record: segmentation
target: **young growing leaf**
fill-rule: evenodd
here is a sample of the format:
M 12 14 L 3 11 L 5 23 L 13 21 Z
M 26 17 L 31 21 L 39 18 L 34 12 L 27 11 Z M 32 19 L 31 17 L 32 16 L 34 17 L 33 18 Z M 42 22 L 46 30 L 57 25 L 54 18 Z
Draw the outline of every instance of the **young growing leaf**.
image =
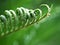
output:
M 46 4 L 42 4 L 41 6 L 47 6 L 45 7 L 49 10 L 48 11 L 45 15 L 42 15 L 43 11 L 42 10 L 38 8 L 33 10 L 34 9 L 27 9 L 22 7 L 18 8 L 14 11 L 15 10 L 5 10 L 5 15 L 0 15 L 0 37 L 5 36 L 3 35 L 11 34 L 9 33 L 14 32 L 18 30 L 28 26 L 37 22 L 38 22 L 43 19 L 49 15 L 50 15 L 50 11 L 51 11 L 50 7 Z

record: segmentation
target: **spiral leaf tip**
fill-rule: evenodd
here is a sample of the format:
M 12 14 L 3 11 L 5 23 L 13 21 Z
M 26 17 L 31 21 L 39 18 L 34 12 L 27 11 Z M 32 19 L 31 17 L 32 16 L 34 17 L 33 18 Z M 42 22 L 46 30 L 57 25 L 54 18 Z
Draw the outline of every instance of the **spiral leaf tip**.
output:
M 17 8 L 14 12 L 14 10 L 5 10 L 5 15 L 0 15 L 0 36 L 3 36 L 15 31 L 27 26 L 35 23 L 36 22 L 37 22 L 46 17 L 46 14 L 45 16 L 41 14 L 43 13 L 41 9 L 38 9 L 38 8 L 34 10 L 30 9 L 25 9 L 27 8 L 19 7 L 21 8 Z M 47 14 L 50 15 L 51 8 L 46 4 L 42 4 L 41 6 L 46 6 L 48 10 Z

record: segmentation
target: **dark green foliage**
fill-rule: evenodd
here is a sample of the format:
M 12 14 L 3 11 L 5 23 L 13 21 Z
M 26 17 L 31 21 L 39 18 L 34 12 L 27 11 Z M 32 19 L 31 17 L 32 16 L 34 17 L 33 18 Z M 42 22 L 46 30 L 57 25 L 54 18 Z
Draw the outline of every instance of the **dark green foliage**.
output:
M 21 29 L 17 31 L 4 36 L 4 37 L 1 38 L 0 36 L 0 45 L 60 45 L 60 0 L 17 0 L 19 1 L 15 0 L 1 0 L 0 3 L 0 15 L 3 14 L 5 15 L 3 16 L 5 17 L 7 18 L 8 16 L 6 17 L 5 14 L 4 11 L 7 10 L 13 9 L 12 10 L 16 11 L 17 6 L 18 7 L 22 7 L 21 6 L 29 9 L 33 9 L 33 10 L 37 9 L 37 8 L 42 10 L 42 14 L 44 15 L 47 14 L 48 11 L 46 7 L 42 6 L 44 7 L 40 7 L 41 4 L 48 4 L 50 7 L 52 3 L 53 5 L 53 7 L 51 9 L 50 16 L 45 18 L 44 18 L 37 23 L 33 24 L 34 25 L 29 25 L 28 27 Z M 0 20 L 2 20 L 0 24 L 0 26 L 2 22 L 6 22 L 4 20 L 5 18 L 2 19 L 2 18 L 0 18 Z M 6 30 L 4 28 L 6 27 L 2 26 L 3 29 Z M 27 15 L 26 19 L 29 19 Z M 12 22 L 16 21 L 14 19 L 16 18 L 13 18 L 14 21 Z M 6 25 L 4 23 L 1 25 Z M 8 27 L 10 24 L 8 25 L 7 23 Z M 8 19 L 10 20 L 9 17 Z M 2 15 L 1 17 L 2 17 L 3 17 Z M 14 17 L 13 15 L 12 17 Z M 38 19 L 37 17 L 36 19 Z M 16 26 L 18 26 L 17 24 Z M 0 33 L 1 35 L 1 31 Z M 8 22 L 9 24 L 9 21 Z M 9 29 L 10 31 L 10 28 Z

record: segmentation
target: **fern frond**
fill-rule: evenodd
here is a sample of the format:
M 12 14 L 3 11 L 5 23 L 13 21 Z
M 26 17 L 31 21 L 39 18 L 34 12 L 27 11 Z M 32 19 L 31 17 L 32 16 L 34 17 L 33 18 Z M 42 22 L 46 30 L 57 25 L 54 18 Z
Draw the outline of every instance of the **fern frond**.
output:
M 47 14 L 43 15 L 41 14 L 43 13 L 41 9 L 38 9 L 38 8 L 34 10 L 30 9 L 27 9 L 22 7 L 18 8 L 14 11 L 15 10 L 5 10 L 5 15 L 0 15 L 0 37 L 4 36 L 5 35 L 9 34 L 16 31 L 28 26 L 37 22 L 45 18 L 45 16 L 46 18 L 48 14 L 49 16 L 51 9 L 47 4 L 43 4 L 40 6 L 45 6 L 49 9 L 48 10 Z

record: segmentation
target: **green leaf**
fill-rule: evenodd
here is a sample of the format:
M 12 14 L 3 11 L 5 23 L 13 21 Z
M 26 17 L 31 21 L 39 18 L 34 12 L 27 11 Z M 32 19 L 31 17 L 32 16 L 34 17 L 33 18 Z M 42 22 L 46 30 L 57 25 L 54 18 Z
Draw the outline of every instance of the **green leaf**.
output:
M 3 4 L 2 3 L 0 3 L 1 7 L 0 8 L 1 8 L 0 10 L 2 11 L 0 13 L 3 14 L 3 11 L 2 10 L 5 10 L 7 8 L 7 9 L 15 9 L 16 7 L 23 6 L 28 8 L 33 8 L 33 9 L 38 8 L 40 6 L 40 4 L 45 3 L 49 5 L 53 4 L 53 6 L 51 10 L 51 13 L 49 17 L 43 19 L 43 20 L 40 21 L 40 22 L 38 22 L 38 24 L 37 23 L 33 24 L 34 25 L 29 26 L 16 32 L 12 33 L 4 37 L 0 38 L 0 45 L 60 45 L 60 5 L 59 4 L 60 4 L 60 1 L 59 0 L 26 0 L 26 1 L 25 0 L 18 0 L 18 1 L 16 0 L 15 1 L 13 0 L 14 1 L 10 0 L 8 1 L 8 0 L 5 1 L 4 0 L 1 0 L 0 2 L 3 2 Z M 10 4 L 8 2 L 10 2 Z M 17 3 L 16 2 L 17 1 Z M 20 2 L 18 3 L 18 2 Z M 11 3 L 13 3 L 11 4 Z M 18 4 L 16 5 L 16 4 Z M 7 6 L 7 5 L 9 5 Z M 10 2 L 11 1 L 11 2 Z M 20 3 L 21 2 L 21 3 Z M 28 2 L 29 2 L 29 3 Z M 16 4 L 15 3 L 16 3 Z M 27 4 L 28 3 L 28 4 Z M 2 5 L 1 4 L 2 4 Z M 11 6 L 12 5 L 12 6 Z M 6 6 L 6 7 L 5 6 Z M 10 7 L 11 6 L 11 7 Z M 4 7 L 5 7 L 5 8 Z M 12 8 L 11 8 L 12 7 Z

